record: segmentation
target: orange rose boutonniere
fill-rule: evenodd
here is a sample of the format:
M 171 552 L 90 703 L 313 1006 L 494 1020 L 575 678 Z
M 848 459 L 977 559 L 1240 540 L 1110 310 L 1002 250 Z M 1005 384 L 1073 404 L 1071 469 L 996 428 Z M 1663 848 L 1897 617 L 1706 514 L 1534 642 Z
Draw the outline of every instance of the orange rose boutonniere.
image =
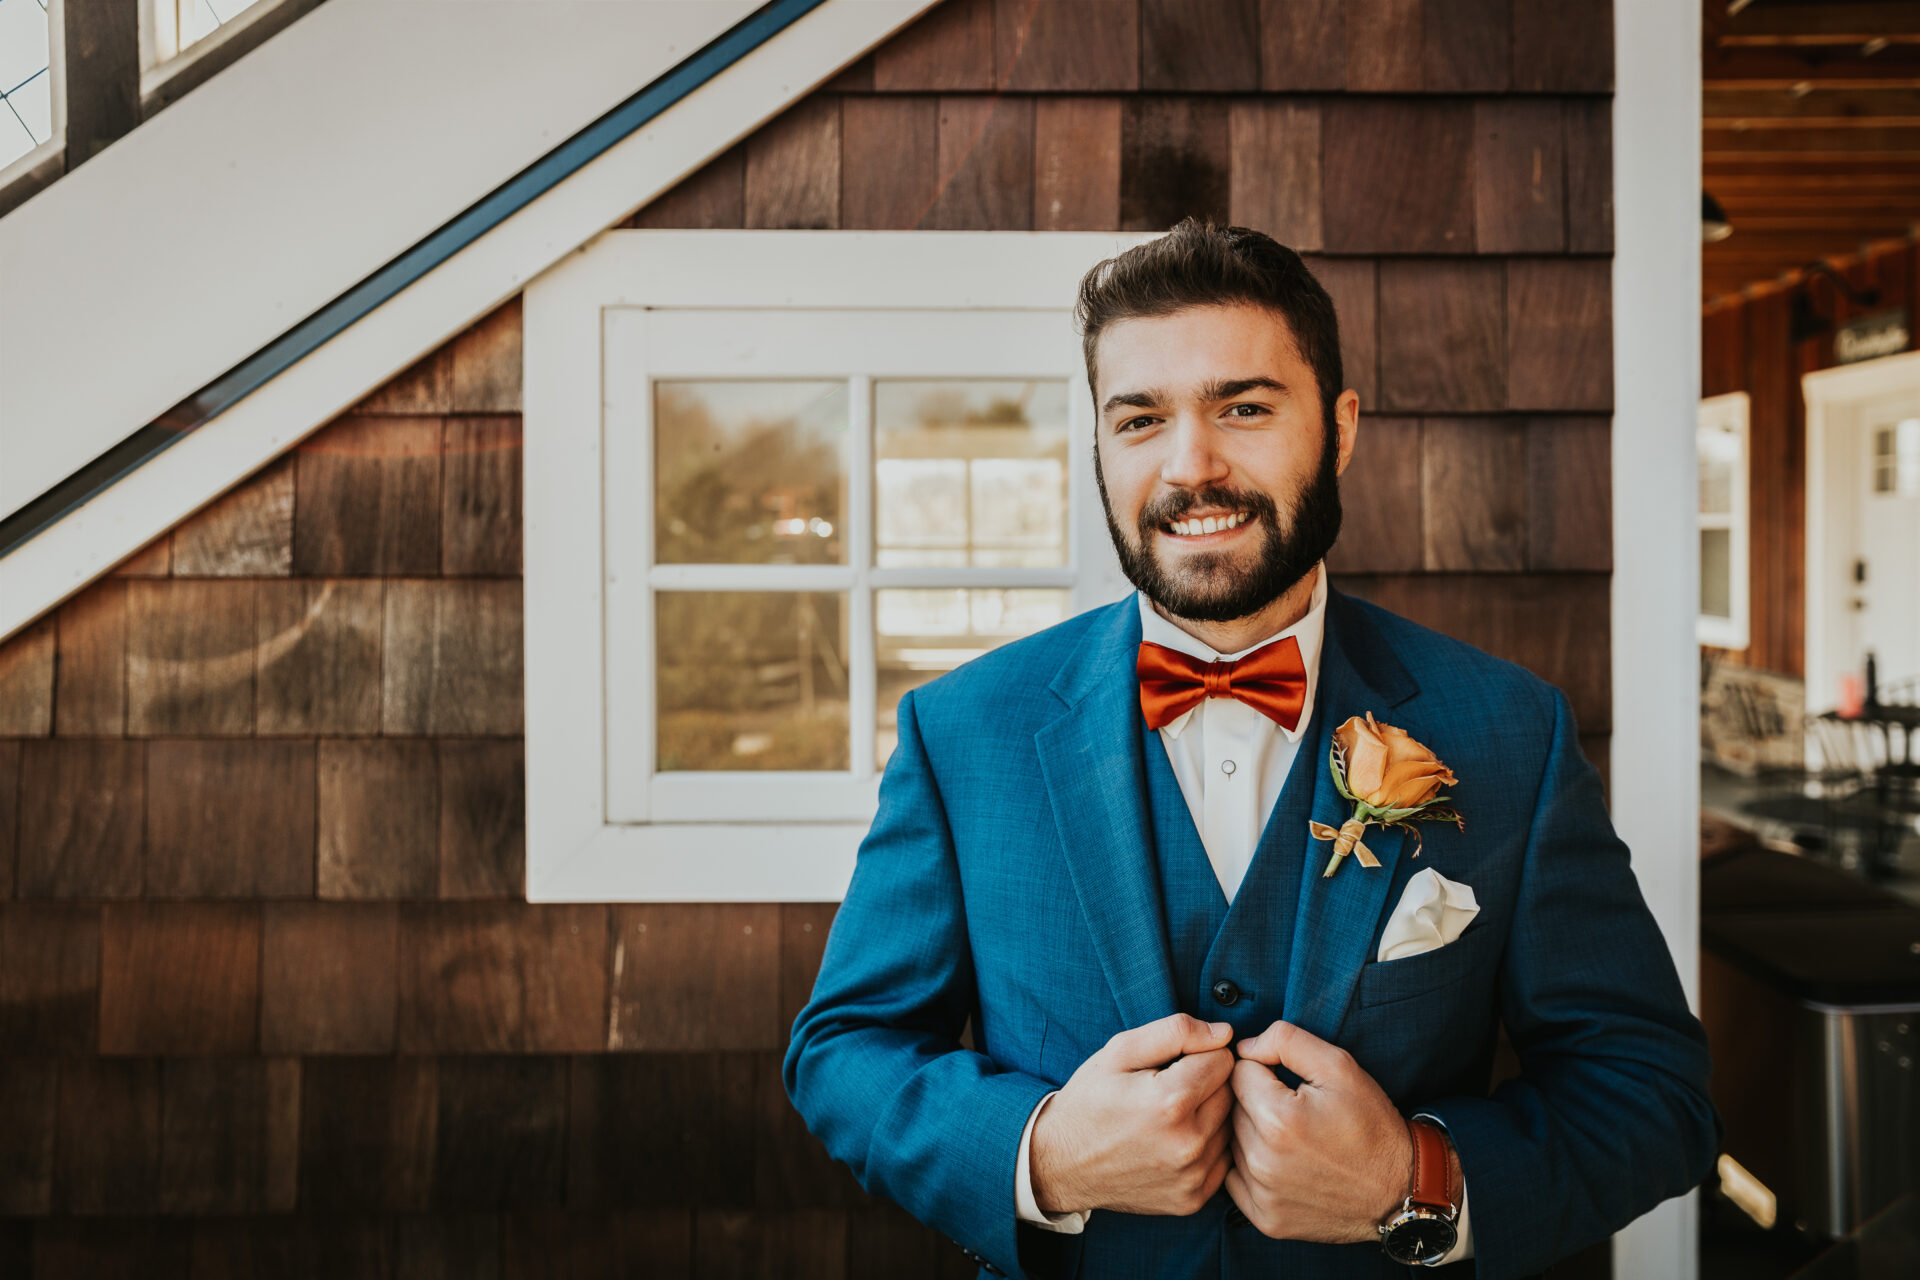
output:
M 1329 767 L 1337 791 L 1355 804 L 1354 814 L 1338 829 L 1310 820 L 1310 832 L 1315 838 L 1334 841 L 1334 850 L 1322 876 L 1331 876 L 1349 851 L 1367 868 L 1381 865 L 1360 839 L 1368 824 L 1399 828 L 1415 835 L 1417 857 L 1420 837 L 1412 822 L 1434 820 L 1451 821 L 1464 831 L 1464 818 L 1444 803 L 1450 798 L 1440 793 L 1443 787 L 1456 784 L 1457 779 L 1429 748 L 1414 740 L 1401 729 L 1376 722 L 1371 713 L 1350 718 L 1334 731 Z

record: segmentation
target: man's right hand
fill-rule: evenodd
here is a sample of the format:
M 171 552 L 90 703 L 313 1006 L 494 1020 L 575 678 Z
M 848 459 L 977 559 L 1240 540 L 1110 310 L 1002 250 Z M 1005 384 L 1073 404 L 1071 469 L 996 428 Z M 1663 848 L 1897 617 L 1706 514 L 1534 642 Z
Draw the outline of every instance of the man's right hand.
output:
M 1030 1175 L 1036 1203 L 1048 1215 L 1100 1208 L 1132 1213 L 1183 1216 L 1197 1212 L 1223 1183 L 1229 1167 L 1230 1115 L 1234 1098 L 1229 1082 L 1234 1065 L 1229 1023 L 1206 1023 L 1182 1012 L 1117 1034 L 1082 1064 L 1038 1116 L 1030 1139 Z

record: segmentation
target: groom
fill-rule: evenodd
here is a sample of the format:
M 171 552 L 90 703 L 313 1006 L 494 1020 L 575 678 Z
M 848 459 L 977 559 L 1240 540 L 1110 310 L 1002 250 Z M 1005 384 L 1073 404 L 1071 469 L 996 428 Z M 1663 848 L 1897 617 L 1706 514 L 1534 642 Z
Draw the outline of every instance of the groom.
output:
M 1358 397 L 1344 387 L 1332 301 L 1295 254 L 1260 233 L 1188 221 L 1088 273 L 1077 306 L 1096 411 L 1095 467 L 1116 552 L 1139 593 L 987 654 L 903 697 L 877 812 L 784 1061 L 785 1087 L 810 1128 L 864 1185 L 950 1235 L 990 1274 L 1183 1277 L 1374 1277 L 1422 1264 L 1485 1277 L 1528 1276 L 1703 1179 L 1718 1149 L 1705 1043 L 1606 811 L 1563 694 L 1519 668 L 1331 589 L 1321 562 L 1341 525 L 1337 483 L 1356 443 Z M 1465 821 L 1365 826 L 1359 851 L 1334 861 L 1319 833 L 1342 827 L 1371 787 L 1411 781 Z M 1504 1024 L 1522 1071 L 1487 1093 L 1498 1028 Z M 1338 741 L 1345 773 L 1337 786 L 1328 756 Z

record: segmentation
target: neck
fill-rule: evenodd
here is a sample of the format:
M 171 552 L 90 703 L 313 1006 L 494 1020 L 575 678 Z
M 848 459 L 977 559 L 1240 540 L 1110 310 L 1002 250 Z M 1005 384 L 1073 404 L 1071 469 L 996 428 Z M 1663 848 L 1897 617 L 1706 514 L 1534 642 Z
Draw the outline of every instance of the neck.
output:
M 1171 613 L 1156 601 L 1150 601 L 1155 612 L 1182 630 L 1205 643 L 1219 653 L 1236 653 L 1300 621 L 1308 612 L 1320 567 L 1316 566 L 1287 590 L 1256 613 L 1224 622 L 1207 622 L 1190 619 Z

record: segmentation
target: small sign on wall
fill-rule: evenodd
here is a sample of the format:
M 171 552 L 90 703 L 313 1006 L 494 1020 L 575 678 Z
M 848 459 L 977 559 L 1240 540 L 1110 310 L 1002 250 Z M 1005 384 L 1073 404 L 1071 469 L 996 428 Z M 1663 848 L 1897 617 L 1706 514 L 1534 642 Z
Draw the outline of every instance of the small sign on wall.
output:
M 1838 329 L 1834 339 L 1834 356 L 1837 364 L 1848 364 L 1906 351 L 1910 341 L 1910 329 L 1906 307 L 1900 307 L 1874 313 L 1849 322 Z

